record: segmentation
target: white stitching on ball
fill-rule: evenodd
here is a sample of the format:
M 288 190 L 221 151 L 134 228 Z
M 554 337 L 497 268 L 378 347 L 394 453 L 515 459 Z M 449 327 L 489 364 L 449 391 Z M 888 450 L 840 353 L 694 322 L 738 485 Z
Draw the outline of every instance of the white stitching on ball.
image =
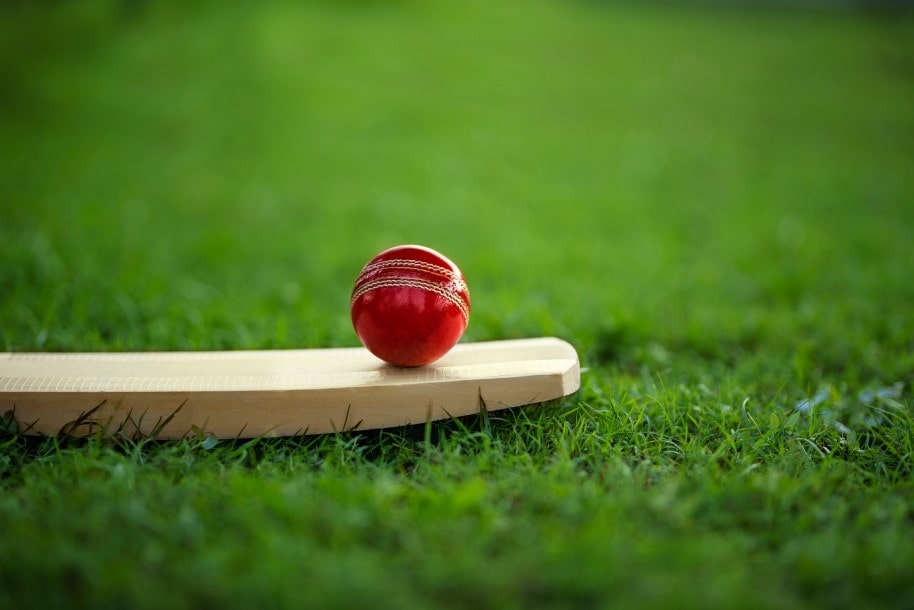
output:
M 392 259 L 370 263 L 363 268 L 357 280 L 357 284 L 362 281 L 365 275 L 374 272 L 389 269 L 395 270 L 400 269 L 425 272 L 445 278 L 458 284 L 458 288 L 464 290 L 469 291 L 464 279 L 457 273 L 445 267 L 423 261 L 419 261 L 407 259 Z
M 468 324 L 469 317 L 469 308 L 466 302 L 455 292 L 447 289 L 440 284 L 432 281 L 409 277 L 394 276 L 376 279 L 366 282 L 355 289 L 350 300 L 350 308 L 354 305 L 355 301 L 366 293 L 379 288 L 396 287 L 410 287 L 430 291 L 444 298 L 457 307 Z

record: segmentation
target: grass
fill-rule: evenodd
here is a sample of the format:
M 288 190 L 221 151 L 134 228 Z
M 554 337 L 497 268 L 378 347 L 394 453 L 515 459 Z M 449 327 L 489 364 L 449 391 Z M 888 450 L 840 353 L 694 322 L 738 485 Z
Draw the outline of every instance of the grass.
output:
M 8 3 L 0 9 L 0 343 L 5 350 L 240 349 L 356 345 L 345 307 L 357 271 L 375 252 L 398 242 L 426 243 L 456 259 L 471 282 L 473 314 L 466 341 L 558 334 L 576 345 L 585 367 L 579 394 L 555 403 L 412 428 L 300 438 L 243 441 L 26 438 L 5 424 L 0 437 L 0 607 L 299 607 L 356 608 L 834 607 L 910 608 L 914 601 L 914 398 L 913 282 L 914 20 L 905 12 L 578 2 L 416 3 L 403 1 L 294 4 Z

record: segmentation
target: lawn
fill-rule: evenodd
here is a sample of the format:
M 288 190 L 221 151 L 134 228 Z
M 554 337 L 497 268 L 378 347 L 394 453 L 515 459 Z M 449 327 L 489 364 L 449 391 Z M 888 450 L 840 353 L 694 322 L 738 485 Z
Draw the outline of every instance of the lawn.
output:
M 0 608 L 240 608 L 912 608 L 914 593 L 914 13 L 899 10 L 565 0 L 438 2 L 327 1 L 308 3 L 11 2 L 0 5 L 0 348 L 7 351 L 93 351 L 300 348 L 358 345 L 346 308 L 355 277 L 370 256 L 395 243 L 426 243 L 457 261 L 470 283 L 473 311 L 465 342 L 557 335 L 577 346 L 583 367 L 581 392 L 552 403 L 409 428 L 296 438 L 239 441 L 24 437 L 0 419 Z

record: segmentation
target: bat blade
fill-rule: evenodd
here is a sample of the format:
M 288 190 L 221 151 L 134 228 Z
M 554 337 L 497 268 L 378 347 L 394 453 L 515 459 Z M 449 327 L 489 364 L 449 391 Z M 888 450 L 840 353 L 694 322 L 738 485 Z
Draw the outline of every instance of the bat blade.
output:
M 440 360 L 422 368 L 400 368 L 387 365 L 362 348 L 242 351 L 104 353 L 0 353 L 0 414 L 11 413 L 21 433 L 92 435 L 101 429 L 166 439 L 184 437 L 201 431 L 222 438 L 299 435 L 400 426 L 478 413 L 482 404 L 489 411 L 548 401 L 576 392 L 580 385 L 580 366 L 575 348 L 558 338 L 541 338 L 459 344 Z

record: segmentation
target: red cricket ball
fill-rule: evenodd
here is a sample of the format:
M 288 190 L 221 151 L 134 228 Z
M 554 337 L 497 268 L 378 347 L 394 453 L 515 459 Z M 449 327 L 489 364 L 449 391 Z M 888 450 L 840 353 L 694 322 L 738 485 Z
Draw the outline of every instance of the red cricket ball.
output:
M 383 251 L 366 264 L 357 278 L 350 302 L 350 310 L 354 328 L 363 345 L 377 357 L 391 364 L 408 367 L 424 365 L 439 359 L 457 343 L 467 326 L 470 312 L 470 297 L 466 281 L 456 264 L 441 254 L 429 248 L 416 245 L 401 245 Z

